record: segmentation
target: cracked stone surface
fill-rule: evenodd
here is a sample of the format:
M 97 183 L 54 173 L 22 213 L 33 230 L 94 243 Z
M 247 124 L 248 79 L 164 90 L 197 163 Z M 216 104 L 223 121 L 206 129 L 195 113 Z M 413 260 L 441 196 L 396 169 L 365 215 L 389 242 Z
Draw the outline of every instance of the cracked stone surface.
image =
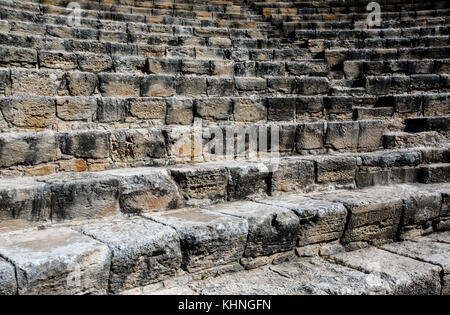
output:
M 0 237 L 0 256 L 5 257 L 15 265 L 17 273 L 18 293 L 22 295 L 35 294 L 105 294 L 107 290 L 108 277 L 111 258 L 111 253 L 107 246 L 89 237 L 67 228 L 46 229 L 48 230 L 28 231 L 24 233 L 4 235 Z
M 439 266 L 442 270 L 443 275 L 442 278 L 442 294 L 446 295 L 450 294 L 450 244 L 448 244 L 448 238 L 445 243 L 428 240 L 425 238 L 420 237 L 411 241 L 399 242 L 401 243 L 387 244 L 383 245 L 382 248 L 397 254 Z
M 255 257 L 264 255 L 270 255 L 277 252 L 283 252 L 292 249 L 295 245 L 299 227 L 299 219 L 293 212 L 285 208 L 273 206 L 252 202 L 235 202 L 208 207 L 209 210 L 244 219 L 248 222 L 248 234 L 247 243 L 244 254 L 245 257 Z
M 301 196 L 291 195 L 286 195 L 281 197 L 269 198 L 259 201 L 259 202 L 271 205 L 283 207 L 291 210 L 299 217 L 300 221 L 299 238 L 298 236 L 297 246 L 305 246 L 311 244 L 339 239 L 342 237 L 347 217 L 347 210 L 342 204 L 323 200 L 317 200 Z
M 112 253 L 109 289 L 114 292 L 140 286 L 159 281 L 174 275 L 181 265 L 181 254 L 179 238 L 175 230 L 167 226 L 153 222 L 147 219 L 137 218 L 133 219 L 125 219 L 115 220 L 111 222 L 103 222 L 84 225 L 79 229 L 85 234 L 91 236 L 97 240 L 108 245 Z
M 339 254 L 332 257 L 338 260 L 342 261 L 344 265 L 368 274 L 380 277 L 388 282 L 392 290 L 392 294 L 416 294 L 420 295 L 429 294 L 440 294 L 441 287 L 439 274 L 442 269 L 437 266 L 402 256 L 393 254 L 387 251 L 372 247 L 370 248 Z
M 183 258 L 182 265 L 188 272 L 193 272 L 217 266 L 239 261 L 242 256 L 244 251 L 248 233 L 248 223 L 244 219 L 204 210 L 196 209 L 182 209 L 172 211 L 162 214 L 143 214 L 144 217 L 163 224 L 170 226 L 176 230 L 180 239 Z

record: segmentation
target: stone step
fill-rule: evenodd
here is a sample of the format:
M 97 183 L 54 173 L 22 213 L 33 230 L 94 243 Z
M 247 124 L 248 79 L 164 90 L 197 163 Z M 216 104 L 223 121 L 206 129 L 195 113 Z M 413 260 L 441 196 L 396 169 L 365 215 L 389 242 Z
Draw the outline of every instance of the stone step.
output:
M 202 62 L 193 61 L 182 64 L 182 70 L 185 69 L 186 75 L 179 76 L 173 75 L 156 75 L 152 74 L 146 75 L 131 73 L 103 73 L 67 72 L 50 69 L 42 69 L 38 70 L 32 69 L 18 68 L 3 71 L 5 77 L 10 77 L 12 85 L 4 87 L 9 96 L 85 96 L 98 95 L 104 97 L 168 97 L 237 96 L 259 95 L 273 93 L 280 95 L 304 95 L 319 94 L 328 95 L 329 81 L 326 77 L 292 76 L 282 76 L 283 73 L 274 73 L 269 76 L 270 72 L 266 68 L 258 72 L 264 77 L 224 77 L 214 78 L 208 75 L 211 71 L 210 62 Z M 268 68 L 276 68 L 278 64 L 264 64 Z M 190 75 L 196 71 L 198 75 Z M 82 86 L 77 85 L 82 82 Z
M 450 59 L 432 59 L 426 60 L 400 60 L 378 61 L 344 61 L 344 71 L 347 79 L 358 79 L 364 76 L 370 75 L 393 74 L 408 74 L 412 75 L 419 74 L 447 74 L 449 69 Z
M 436 36 L 444 36 L 449 35 L 450 26 L 432 26 L 430 27 L 413 27 L 409 28 L 407 27 L 397 28 L 375 29 L 368 29 L 330 30 L 295 30 L 295 37 L 299 40 L 344 40 L 355 40 L 376 39 L 392 37 L 393 38 L 404 38 L 413 40 L 421 37 Z
M 338 123 L 350 120 L 378 119 L 385 117 L 401 120 L 408 117 L 435 116 L 448 115 L 448 94 L 427 94 L 379 96 L 308 96 L 290 95 L 276 96 L 272 93 L 267 94 L 240 96 L 216 97 L 211 85 L 207 90 L 211 96 L 203 95 L 181 98 L 162 95 L 158 97 L 127 97 L 123 96 L 119 98 L 103 97 L 97 94 L 93 96 L 61 96 L 56 97 L 34 96 L 8 96 L 0 98 L 0 129 L 4 132 L 42 131 L 43 129 L 64 131 L 95 129 L 108 130 L 124 128 L 141 128 L 160 127 L 164 125 L 191 125 L 194 121 L 194 116 L 207 122 L 247 124 L 282 123 L 308 123 L 329 121 Z M 90 76 L 83 75 L 70 77 L 69 93 L 89 95 L 95 91 L 96 81 L 86 81 Z M 221 78 L 204 80 L 205 82 L 231 84 L 233 89 L 234 80 Z M 8 95 L 8 85 L 2 87 L 2 96 Z M 303 92 L 305 94 L 314 93 L 311 89 Z M 250 81 L 236 80 L 241 83 Z
M 176 283 L 246 269 L 253 269 L 267 264 L 300 259 L 296 267 L 306 267 L 306 271 L 292 273 L 280 266 L 268 266 L 288 278 L 287 274 L 297 275 L 296 282 L 310 274 L 322 274 L 321 280 L 345 276 L 344 289 L 349 278 L 360 280 L 357 287 L 361 290 L 361 282 L 374 285 L 374 281 L 351 268 L 385 279 L 375 282 L 380 292 L 398 293 L 402 290 L 417 290 L 429 293 L 440 293 L 442 279 L 444 293 L 447 289 L 448 235 L 444 234 L 416 238 L 402 243 L 387 244 L 405 225 L 439 218 L 444 196 L 448 196 L 448 187 L 428 185 L 401 185 L 345 192 L 304 195 L 291 195 L 286 199 L 272 198 L 224 204 L 217 208 L 189 208 L 158 213 L 146 213 L 138 217 L 119 217 L 69 225 L 57 225 L 0 234 L 1 282 L 2 294 L 96 294 L 116 293 L 148 286 L 147 291 L 163 286 L 166 279 Z M 378 245 L 383 249 L 370 248 L 344 253 L 344 245 L 347 250 L 358 249 L 369 244 Z M 407 282 L 412 280 L 418 287 L 404 287 L 404 282 L 394 281 L 396 276 Z M 321 255 L 326 258 L 295 258 L 294 250 L 300 257 Z M 389 260 L 382 270 L 375 264 Z M 419 269 L 419 274 L 409 272 L 412 265 Z M 314 281 L 308 285 L 317 289 L 318 282 Z M 366 262 L 367 252 L 374 263 Z M 360 235 L 355 236 L 356 231 L 365 231 Z M 402 258 L 390 253 L 399 253 Z
M 284 22 L 282 25 L 283 31 L 285 35 L 291 35 L 295 34 L 295 31 L 299 29 L 308 30 L 343 30 L 355 28 L 363 29 L 366 28 L 365 24 L 365 20 L 361 20 L 361 26 L 359 26 L 357 21 L 349 22 L 335 22 L 331 21 L 327 22 Z M 449 21 L 444 17 L 438 17 L 434 18 L 430 18 L 416 19 L 404 21 L 389 21 L 381 20 L 381 28 L 387 28 L 418 27 L 441 26 L 449 26 Z
M 308 75 L 313 76 L 328 76 L 329 66 L 323 61 L 317 59 L 290 61 L 248 61 L 196 59 L 172 58 L 149 58 L 134 56 L 119 56 L 111 57 L 107 55 L 95 54 L 81 54 L 57 51 L 36 51 L 26 48 L 18 48 L 7 46 L 0 46 L 0 55 L 5 57 L 0 63 L 1 67 L 16 68 L 25 68 L 54 69 L 54 70 L 91 72 L 95 73 L 102 72 L 130 73 L 140 75 L 146 74 L 191 75 L 202 75 L 228 77 L 232 80 L 232 76 L 241 77 L 288 76 Z M 7 69 L 0 69 L 4 73 Z M 97 61 L 95 64 L 90 59 Z
M 87 172 L 86 162 L 79 158 L 61 161 L 60 165 L 66 169 L 59 169 L 59 173 L 42 176 L 1 177 L 0 181 L 2 201 L 0 214 L 3 228 L 14 227 L 16 223 L 37 222 L 56 222 L 89 219 L 112 216 L 122 213 L 137 213 L 208 204 L 226 201 L 241 200 L 256 196 L 278 195 L 288 192 L 303 192 L 350 187 L 364 187 L 416 182 L 434 183 L 448 181 L 449 156 L 447 148 L 379 151 L 370 153 L 335 154 L 282 157 L 269 159 L 249 160 L 219 160 L 188 165 L 179 164 L 171 166 L 124 168 L 124 164 L 105 166 L 98 163 L 90 165 L 91 172 Z M 104 168 L 119 167 L 123 168 L 101 171 L 100 165 Z M 44 154 L 38 155 L 40 159 L 45 158 Z M 136 165 L 149 165 L 147 162 Z M 39 154 L 36 150 L 31 154 Z
M 120 56 L 155 57 L 194 59 L 224 60 L 222 59 L 241 61 L 249 60 L 270 61 L 285 61 L 311 59 L 315 59 L 315 55 L 310 53 L 307 49 L 301 48 L 286 48 L 274 49 L 266 48 L 256 49 L 235 48 L 231 47 L 225 48 L 195 46 L 172 46 L 164 44 L 159 45 L 131 44 L 127 44 L 108 42 L 102 42 L 90 40 L 66 40 L 58 38 L 49 38 L 32 35 L 27 36 L 11 34 L 4 34 L 0 33 L 0 45 L 5 46 L 10 46 L 22 49 L 27 47 L 28 51 L 22 51 L 26 56 L 19 58 L 19 62 L 25 64 L 35 64 L 34 57 L 28 57 L 29 54 L 34 54 L 34 51 L 47 51 L 89 54 L 102 55 L 97 58 L 104 58 L 105 54 L 111 57 Z M 264 47 L 261 41 L 261 47 Z

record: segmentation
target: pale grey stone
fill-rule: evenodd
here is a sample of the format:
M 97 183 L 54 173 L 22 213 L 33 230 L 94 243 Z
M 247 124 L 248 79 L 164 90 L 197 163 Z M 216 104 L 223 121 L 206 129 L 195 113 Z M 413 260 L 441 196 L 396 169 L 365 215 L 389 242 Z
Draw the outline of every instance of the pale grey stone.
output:
M 239 261 L 243 254 L 247 238 L 248 230 L 248 224 L 246 220 L 213 212 L 191 208 L 171 211 L 163 214 L 157 215 L 143 214 L 143 216 L 154 221 L 173 227 L 177 232 L 180 238 L 181 248 L 183 255 L 182 267 L 189 272 L 195 272 L 204 269 Z
M 247 220 L 248 224 L 248 234 L 247 243 L 243 257 L 253 257 L 269 255 L 290 250 L 294 248 L 299 228 L 299 219 L 292 211 L 278 206 L 272 206 L 260 203 L 246 201 L 241 202 L 235 202 L 212 206 L 207 208 L 209 210 L 233 216 Z
M 366 249 L 335 255 L 334 258 L 342 261 L 344 265 L 368 274 L 382 278 L 388 282 L 394 294 L 419 295 L 429 294 L 434 295 L 439 295 L 441 289 L 439 273 L 441 269 L 439 267 L 403 256 L 393 254 L 387 251 L 372 247 Z
M 0 256 L 5 257 L 15 265 L 17 274 L 18 290 L 19 295 L 38 294 L 106 294 L 111 256 L 110 251 L 107 246 L 91 238 L 67 228 L 56 228 L 36 231 L 28 231 L 23 233 L 4 235 L 0 237 Z
M 15 267 L 6 261 L 4 259 L 0 258 L 0 296 L 3 295 L 15 295 L 17 291 L 17 284 L 15 274 Z

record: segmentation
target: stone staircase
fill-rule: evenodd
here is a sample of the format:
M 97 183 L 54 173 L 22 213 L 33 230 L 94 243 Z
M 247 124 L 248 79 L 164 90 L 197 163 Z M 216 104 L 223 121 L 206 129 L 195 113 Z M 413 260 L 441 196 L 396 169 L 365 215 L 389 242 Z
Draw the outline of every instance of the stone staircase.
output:
M 328 290 L 308 287 L 295 293 L 448 293 L 448 237 L 442 238 L 450 227 L 449 196 L 450 191 L 449 92 L 449 4 L 445 1 L 381 0 L 381 25 L 375 28 L 365 25 L 367 0 L 277 1 L 137 0 L 77 1 L 79 8 L 71 11 L 68 0 L 0 0 L 0 294 L 110 294 L 147 292 L 170 287 L 191 290 L 197 279 L 220 275 L 218 281 L 255 274 L 262 275 L 276 264 L 294 272 L 300 263 L 312 279 L 325 268 L 333 275 L 341 267 L 366 271 L 357 257 L 373 256 L 384 262 L 393 254 L 400 265 L 423 267 L 420 287 L 408 286 L 344 291 L 353 285 Z M 411 243 L 443 251 L 436 263 L 395 251 Z M 206 289 L 195 293 L 215 293 Z

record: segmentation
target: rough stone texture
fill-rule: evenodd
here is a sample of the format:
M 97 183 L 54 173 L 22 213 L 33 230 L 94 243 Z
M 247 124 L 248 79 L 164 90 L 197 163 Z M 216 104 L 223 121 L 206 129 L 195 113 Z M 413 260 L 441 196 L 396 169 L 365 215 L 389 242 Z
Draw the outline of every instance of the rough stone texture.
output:
M 119 180 L 120 186 L 120 195 L 119 199 L 121 211 L 125 213 L 138 213 L 148 211 L 153 211 L 178 208 L 182 203 L 182 199 L 177 186 L 166 170 L 147 168 L 137 168 L 126 170 L 117 170 L 107 171 L 102 174 L 115 177 Z
M 112 60 L 108 55 L 88 54 L 80 54 L 78 57 L 78 63 L 82 71 L 97 73 L 101 72 L 106 71 L 112 68 L 113 62 L 112 64 Z
M 120 161 L 124 162 L 129 161 L 149 161 L 152 159 L 158 159 L 166 157 L 166 151 L 165 140 L 161 130 L 155 129 L 124 129 L 120 130 L 112 131 L 110 138 L 110 147 L 111 155 L 114 161 Z
M 164 120 L 166 115 L 166 105 L 165 101 L 160 99 L 142 98 L 130 99 L 130 114 L 138 118 L 143 119 L 159 119 Z
M 56 98 L 56 111 L 58 118 L 67 121 L 91 121 L 95 120 L 97 111 L 97 99 L 90 97 L 67 97 L 63 98 Z
M 355 178 L 356 170 L 356 159 L 352 157 L 338 156 L 330 156 L 326 157 L 321 157 L 313 158 L 317 166 L 317 183 L 353 183 Z
M 61 178 L 55 176 L 44 180 L 51 185 L 52 193 L 52 222 L 58 222 L 67 220 L 82 219 L 90 219 L 116 215 L 120 212 L 119 205 L 119 183 L 116 178 L 109 176 L 98 177 L 90 173 L 80 174 L 74 173 Z
M 15 267 L 3 259 L 1 257 L 0 260 L 0 296 L 5 295 L 15 295 L 17 291 L 17 284 L 15 274 Z
M 291 195 L 286 195 L 276 198 L 270 198 L 259 201 L 263 203 L 277 206 L 292 210 L 298 216 L 300 223 L 298 233 L 297 246 L 305 246 L 311 244 L 331 241 L 340 239 L 343 234 L 347 217 L 347 210 L 342 204 L 323 200 L 317 200 L 301 196 Z
M 343 149 L 356 149 L 358 145 L 359 127 L 359 122 L 330 122 L 327 124 L 327 128 L 325 144 L 330 146 L 334 149 L 338 150 Z
M 296 149 L 299 153 L 303 150 L 310 150 L 323 148 L 324 144 L 324 134 L 325 136 L 324 127 L 324 123 L 308 123 L 306 124 L 300 124 L 298 127 L 296 137 Z
M 225 98 L 210 98 L 205 99 L 197 100 L 195 104 L 195 111 L 198 116 L 206 120 L 210 120 L 214 121 L 219 120 L 227 120 L 230 118 L 232 111 L 232 100 Z
M 151 97 L 168 97 L 176 95 L 176 82 L 173 77 L 160 75 L 156 76 L 152 75 L 150 76 L 145 76 L 142 80 L 141 84 L 142 96 Z
M 216 279 L 208 279 L 204 281 L 194 283 L 189 285 L 190 288 L 203 295 L 233 295 L 237 293 L 247 295 L 303 295 L 307 294 L 324 295 L 340 295 L 383 294 L 390 293 L 388 285 L 384 280 L 376 277 L 370 277 L 358 271 L 345 267 L 329 263 L 321 259 L 305 259 L 282 264 L 277 266 L 272 266 L 261 269 L 223 276 Z
M 265 196 L 268 189 L 269 170 L 266 165 L 259 163 L 251 163 L 245 164 L 235 163 L 231 163 L 226 166 L 229 173 L 228 176 L 228 200 L 241 200 L 247 197 Z
M 59 134 L 59 138 L 60 148 L 63 154 L 72 155 L 76 157 L 85 158 L 105 158 L 109 157 L 109 148 L 108 133 L 103 131 L 80 131 L 64 133 Z
M 440 268 L 436 266 L 406 257 L 390 253 L 390 252 L 371 247 L 366 249 L 340 254 L 332 256 L 339 261 L 342 261 L 345 266 L 358 270 L 367 274 L 379 277 L 388 282 L 393 294 L 418 295 L 439 295 L 441 288 L 439 272 Z
M 7 183 L 5 182 L 0 184 L 0 220 L 17 219 L 23 219 L 31 221 L 45 221 L 50 219 L 51 209 L 51 192 L 50 187 L 44 183 L 41 183 L 29 178 L 17 178 L 13 179 L 9 179 Z
M 223 215 L 209 211 L 194 209 L 182 209 L 173 211 L 160 215 L 152 215 L 144 214 L 145 217 L 160 223 L 173 227 L 177 232 L 180 238 L 182 254 L 183 256 L 182 267 L 189 272 L 194 272 L 216 266 L 223 265 L 239 261 L 242 256 L 244 251 L 248 233 L 248 224 L 246 220 L 230 216 Z
M 33 165 L 49 162 L 56 160 L 56 154 L 57 146 L 55 133 L 48 131 L 35 133 L 4 133 L 0 134 L 0 167 L 7 167 L 20 164 Z
M 209 207 L 208 210 L 245 219 L 248 223 L 248 235 L 247 242 L 244 253 L 244 257 L 250 257 L 265 256 L 293 249 L 295 244 L 299 227 L 299 219 L 293 212 L 282 207 L 246 201 L 247 202 L 235 202 Z
M 310 186 L 314 183 L 314 162 L 302 159 L 294 158 L 289 159 L 283 159 L 278 166 L 278 168 L 271 173 L 271 191 L 272 195 L 279 195 L 285 192 L 302 192 L 307 191 Z
M 15 126 L 29 128 L 43 128 L 50 127 L 54 121 L 55 115 L 55 105 L 53 99 L 45 97 L 37 97 L 32 96 L 28 97 L 17 97 L 2 99 L 0 99 L 0 106 L 5 120 Z
M 174 229 L 151 221 L 146 219 L 123 219 L 110 222 L 95 223 L 84 225 L 79 229 L 84 233 L 109 246 L 112 253 L 109 286 L 109 291 L 116 292 L 153 283 L 175 275 L 176 271 L 181 267 L 181 252 L 178 236 Z
M 49 71 L 45 70 L 12 69 L 11 74 L 11 83 L 12 81 L 11 90 L 13 95 L 26 95 L 51 96 L 57 95 L 63 84 L 64 78 L 64 73 L 56 70 Z
M 119 74 L 103 73 L 98 75 L 100 83 L 99 89 L 103 96 L 110 97 L 117 97 L 136 96 L 140 96 L 140 77 L 131 75 Z
M 404 256 L 438 266 L 439 266 L 442 272 L 442 294 L 446 295 L 450 295 L 450 244 L 446 243 L 431 241 L 425 238 L 418 237 L 412 241 L 406 241 L 398 243 L 382 245 L 382 248 L 393 253 Z
M 107 246 L 91 238 L 67 228 L 56 228 L 37 231 L 30 231 L 20 234 L 6 235 L 0 236 L 0 254 L 12 262 L 16 268 L 19 295 L 50 294 L 105 294 L 107 290 L 111 254 Z
M 228 173 L 225 167 L 221 166 L 213 167 L 215 166 L 203 167 L 189 166 L 191 167 L 179 167 L 170 169 L 171 174 L 179 185 L 187 202 L 192 204 L 222 201 L 226 200 L 227 196 Z
M 167 107 L 166 124 L 174 124 L 187 125 L 192 123 L 194 118 L 193 117 L 193 101 L 190 99 L 168 99 L 167 102 Z
M 240 122 L 261 122 L 267 120 L 267 111 L 264 100 L 258 99 L 242 98 L 238 98 L 233 100 L 234 120 Z
M 401 198 L 396 196 L 388 195 L 383 191 L 373 188 L 359 191 L 352 191 L 325 193 L 312 196 L 315 199 L 323 199 L 335 202 L 340 202 L 346 207 L 349 212 L 349 216 L 345 232 L 342 239 L 344 243 L 358 242 L 381 243 L 395 238 L 401 215 L 403 202 Z
M 98 79 L 96 75 L 91 73 L 75 72 L 70 72 L 66 74 L 66 77 L 68 89 L 71 95 L 76 96 L 88 96 L 93 95 L 98 85 Z

